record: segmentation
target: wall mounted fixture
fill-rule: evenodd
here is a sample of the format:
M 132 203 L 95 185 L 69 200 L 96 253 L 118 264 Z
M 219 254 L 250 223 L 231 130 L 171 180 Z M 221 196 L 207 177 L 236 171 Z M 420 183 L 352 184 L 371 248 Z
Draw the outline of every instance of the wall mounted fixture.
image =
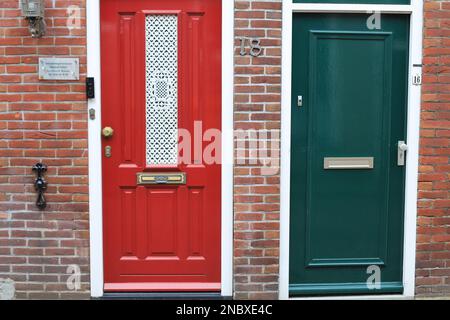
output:
M 41 163 L 37 163 L 32 169 L 37 175 L 37 177 L 34 184 L 36 190 L 38 194 L 38 197 L 36 202 L 36 206 L 41 210 L 45 209 L 47 204 L 44 196 L 44 192 L 47 188 L 47 183 L 44 179 L 43 177 L 43 173 L 47 171 L 47 166 Z
M 23 17 L 28 21 L 29 25 L 29 29 L 33 38 L 40 38 L 45 35 L 46 27 L 44 19 L 45 0 L 20 0 L 22 12 Z

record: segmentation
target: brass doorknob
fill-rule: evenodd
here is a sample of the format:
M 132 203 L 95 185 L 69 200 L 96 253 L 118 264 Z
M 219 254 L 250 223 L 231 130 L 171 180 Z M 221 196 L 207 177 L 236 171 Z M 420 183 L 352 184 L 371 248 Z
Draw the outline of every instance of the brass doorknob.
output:
M 103 137 L 108 138 L 112 137 L 114 133 L 114 130 L 110 127 L 105 127 L 102 131 L 102 133 Z

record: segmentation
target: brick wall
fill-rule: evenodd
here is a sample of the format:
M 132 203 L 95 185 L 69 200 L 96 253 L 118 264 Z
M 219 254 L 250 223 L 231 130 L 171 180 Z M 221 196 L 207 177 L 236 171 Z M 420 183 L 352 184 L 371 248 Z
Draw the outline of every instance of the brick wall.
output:
M 449 161 L 450 153 L 450 1 L 425 0 L 424 59 L 424 66 L 422 110 L 419 188 L 418 230 L 416 286 L 418 295 L 445 295 L 450 296 L 450 169 Z
M 70 5 L 84 6 L 84 1 L 46 0 L 47 34 L 43 39 L 32 39 L 18 6 L 19 0 L 2 0 L 0 6 L 0 279 L 14 279 L 17 298 L 58 298 L 87 297 L 88 288 L 88 238 L 87 134 L 86 107 L 84 89 L 84 80 L 86 57 L 84 19 L 81 28 L 70 30 L 66 27 L 66 8 Z M 37 81 L 38 56 L 70 56 L 80 57 L 82 78 L 79 82 L 53 82 Z M 46 195 L 49 204 L 45 212 L 38 211 L 35 206 L 36 194 L 33 187 L 34 175 L 30 168 L 40 160 L 49 166 L 47 177 L 49 185 Z M 82 289 L 77 293 L 70 292 L 66 287 L 67 267 L 74 264 L 80 266 L 82 273 Z
M 2 0 L 0 7 L 0 279 L 14 279 L 17 298 L 57 298 L 88 297 L 89 286 L 88 265 L 87 125 L 84 89 L 85 61 L 85 20 L 81 20 L 81 28 L 70 30 L 66 27 L 66 8 L 70 5 L 78 5 L 84 9 L 85 0 L 46 0 L 47 36 L 38 40 L 30 37 L 25 21 L 21 18 L 17 0 Z M 417 295 L 450 295 L 450 164 L 450 1 L 425 0 L 424 59 L 424 77 L 421 133 L 417 269 Z M 277 298 L 279 259 L 279 175 L 262 175 L 261 164 L 252 164 L 248 157 L 256 157 L 252 150 L 243 164 L 237 164 L 235 168 L 235 197 L 234 286 L 236 298 Z M 265 51 L 260 57 L 240 56 L 240 42 L 236 41 L 235 64 L 235 129 L 280 129 L 281 35 L 281 0 L 235 0 L 236 39 L 242 36 L 260 38 Z M 37 79 L 37 57 L 46 56 L 80 56 L 82 79 L 78 82 L 44 82 Z M 44 213 L 36 210 L 34 203 L 36 196 L 33 187 L 34 175 L 30 169 L 38 160 L 46 163 L 50 168 L 46 177 L 50 185 L 46 195 L 50 205 Z M 66 289 L 67 267 L 74 264 L 80 266 L 82 271 L 82 288 L 77 294 Z
M 234 281 L 235 297 L 241 299 L 278 299 L 279 245 L 279 175 L 262 175 L 260 163 L 256 165 L 246 161 L 245 164 L 236 164 L 234 182 L 235 237 L 234 246 Z M 235 129 L 275 130 L 280 128 L 281 38 L 281 0 L 265 1 L 258 0 L 248 1 L 236 0 L 235 5 L 235 36 L 260 38 L 264 51 L 260 57 L 240 56 L 240 42 L 236 41 L 235 64 Z M 246 160 L 248 160 L 257 156 L 251 148 Z

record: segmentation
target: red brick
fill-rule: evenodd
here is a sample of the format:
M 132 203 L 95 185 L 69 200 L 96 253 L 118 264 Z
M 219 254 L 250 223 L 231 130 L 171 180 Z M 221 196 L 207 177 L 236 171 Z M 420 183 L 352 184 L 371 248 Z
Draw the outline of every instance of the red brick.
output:
M 48 283 L 60 281 L 59 274 L 65 274 L 65 266 L 56 274 L 51 274 L 45 265 L 57 265 L 61 256 L 71 257 L 80 248 L 85 248 L 89 239 L 86 230 L 88 223 L 87 197 L 81 197 L 87 193 L 87 163 L 81 157 L 87 154 L 87 132 L 86 101 L 84 93 L 86 70 L 86 28 L 73 32 L 71 37 L 65 25 L 66 7 L 71 4 L 85 6 L 84 0 L 70 1 L 46 1 L 46 15 L 48 19 L 48 36 L 38 39 L 31 38 L 27 26 L 18 9 L 19 1 L 5 0 L 0 3 L 1 16 L 0 27 L 3 32 L 0 43 L 0 181 L 2 185 L 0 195 L 0 278 L 13 278 L 16 282 L 16 298 L 60 298 L 62 289 Z M 72 54 L 81 56 L 81 80 L 68 83 L 39 81 L 37 74 L 39 56 Z M 44 214 L 37 211 L 34 204 L 36 196 L 32 183 L 35 176 L 30 167 L 42 159 L 50 167 L 46 176 L 49 186 L 46 196 L 49 204 Z M 83 277 L 82 291 L 77 296 L 89 297 L 89 278 Z M 88 270 L 88 260 L 80 258 L 77 262 L 83 270 Z M 57 20 L 61 28 L 52 28 L 52 22 Z M 67 153 L 56 154 L 58 149 L 66 149 Z M 78 198 L 72 191 L 80 193 Z M 55 102 L 65 99 L 69 102 Z M 65 194 L 64 185 L 69 188 Z M 8 263 L 7 270 L 2 267 Z M 54 256 L 45 258 L 45 254 Z

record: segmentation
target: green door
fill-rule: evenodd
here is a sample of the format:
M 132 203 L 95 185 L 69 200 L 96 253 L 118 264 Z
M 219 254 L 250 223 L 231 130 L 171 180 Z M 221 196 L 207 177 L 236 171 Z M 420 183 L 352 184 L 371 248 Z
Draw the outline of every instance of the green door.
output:
M 290 292 L 291 296 L 302 295 L 402 293 L 404 190 L 405 167 L 399 161 L 399 141 L 406 141 L 407 80 L 408 60 L 409 17 L 405 15 L 382 15 L 380 30 L 369 30 L 366 23 L 369 16 L 364 14 L 294 14 L 293 25 L 291 168 L 290 209 Z

